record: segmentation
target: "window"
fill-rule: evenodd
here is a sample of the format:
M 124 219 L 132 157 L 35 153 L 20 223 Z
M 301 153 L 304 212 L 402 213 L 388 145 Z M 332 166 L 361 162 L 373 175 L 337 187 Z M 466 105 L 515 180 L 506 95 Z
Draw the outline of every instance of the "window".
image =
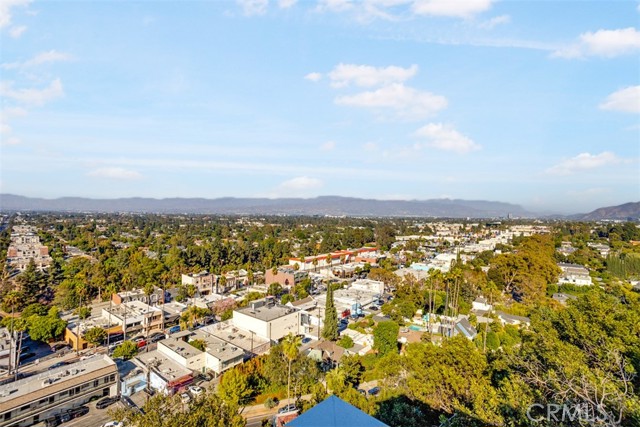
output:
M 20 411 L 25 411 L 30 409 L 31 408 L 31 404 L 27 404 L 29 405 L 25 405 L 20 408 Z

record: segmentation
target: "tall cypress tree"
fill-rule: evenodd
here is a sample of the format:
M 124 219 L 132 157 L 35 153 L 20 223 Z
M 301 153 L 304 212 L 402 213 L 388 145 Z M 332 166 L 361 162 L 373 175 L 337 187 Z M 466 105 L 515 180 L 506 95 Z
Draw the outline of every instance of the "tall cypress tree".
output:
M 327 291 L 325 311 L 324 328 L 322 332 L 322 336 L 327 340 L 335 341 L 338 337 L 338 322 L 336 309 L 334 304 L 333 295 L 333 288 L 329 283 Z

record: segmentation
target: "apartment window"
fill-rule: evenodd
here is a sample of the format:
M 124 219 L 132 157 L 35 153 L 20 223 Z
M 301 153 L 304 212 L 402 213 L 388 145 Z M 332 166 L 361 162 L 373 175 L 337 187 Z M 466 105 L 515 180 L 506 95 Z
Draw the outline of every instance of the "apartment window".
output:
M 25 411 L 30 409 L 31 408 L 31 404 L 27 404 L 29 405 L 25 405 L 20 408 L 20 411 Z
M 94 387 L 98 387 L 99 383 L 99 380 L 94 380 L 93 385 Z

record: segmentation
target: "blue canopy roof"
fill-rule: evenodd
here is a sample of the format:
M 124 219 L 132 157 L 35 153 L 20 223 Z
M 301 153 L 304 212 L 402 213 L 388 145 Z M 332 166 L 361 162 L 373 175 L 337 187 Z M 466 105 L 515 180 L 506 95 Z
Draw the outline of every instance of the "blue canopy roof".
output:
M 376 419 L 350 404 L 333 395 L 326 399 L 298 417 L 286 424 L 286 427 L 388 427 L 387 425 Z

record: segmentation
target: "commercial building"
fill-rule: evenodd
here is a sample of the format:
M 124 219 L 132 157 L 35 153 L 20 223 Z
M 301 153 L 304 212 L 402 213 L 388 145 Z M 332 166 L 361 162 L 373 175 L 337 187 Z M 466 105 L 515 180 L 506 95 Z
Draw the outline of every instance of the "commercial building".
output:
M 163 311 L 156 307 L 144 303 L 140 301 L 131 301 L 118 305 L 102 308 L 102 318 L 107 319 L 111 322 L 119 325 L 129 338 L 139 334 L 147 335 L 155 331 L 161 330 L 163 323 Z
M 289 287 L 294 286 L 304 279 L 308 277 L 308 273 L 304 271 L 297 270 L 291 266 L 281 266 L 274 271 L 271 269 L 267 270 L 265 276 L 265 283 L 267 286 L 273 283 L 278 283 L 285 287 Z
M 237 327 L 248 331 L 252 331 L 257 335 L 271 341 L 278 341 L 290 333 L 297 335 L 300 331 L 300 326 L 299 311 L 292 307 L 277 304 L 272 300 L 265 299 L 261 300 L 252 301 L 249 306 L 234 310 L 233 315 L 233 324 Z
M 92 398 L 106 396 L 116 396 L 118 392 L 118 371 L 115 363 L 106 355 L 96 355 L 85 360 L 61 367 L 49 370 L 24 379 L 0 386 L 0 427 L 10 426 L 20 427 L 33 425 L 62 413 L 69 409 L 83 405 Z

